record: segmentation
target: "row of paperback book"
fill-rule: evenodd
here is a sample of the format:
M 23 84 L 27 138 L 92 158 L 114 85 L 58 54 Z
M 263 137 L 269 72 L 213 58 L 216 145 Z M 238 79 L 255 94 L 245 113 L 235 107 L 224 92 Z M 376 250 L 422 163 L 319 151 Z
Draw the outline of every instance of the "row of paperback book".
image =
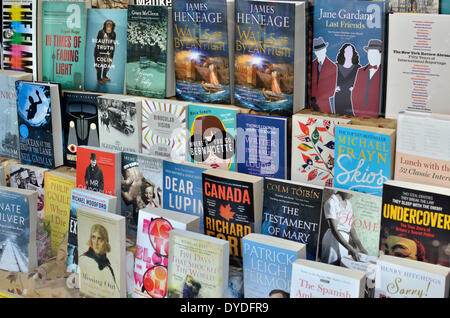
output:
M 59 82 L 63 89 L 143 96 L 154 98 L 176 97 L 184 101 L 219 104 L 231 104 L 272 114 L 291 115 L 306 107 L 321 112 L 352 116 L 376 118 L 380 116 L 395 118 L 400 111 L 407 109 L 436 113 L 449 114 L 446 104 L 448 93 L 445 85 L 449 70 L 449 43 L 443 40 L 450 15 L 439 13 L 439 1 L 375 1 L 343 0 L 289 1 L 227 0 L 177 0 L 160 6 L 129 3 L 125 1 L 93 3 L 89 1 L 73 2 L 8 0 L 3 3 L 2 67 L 6 70 L 25 71 L 33 74 L 33 80 Z

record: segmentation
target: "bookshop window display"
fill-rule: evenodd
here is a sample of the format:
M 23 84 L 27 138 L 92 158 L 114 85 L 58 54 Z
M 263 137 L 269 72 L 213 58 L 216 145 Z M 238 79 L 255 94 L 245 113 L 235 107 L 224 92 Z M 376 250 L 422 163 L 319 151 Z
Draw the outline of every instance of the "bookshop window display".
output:
M 291 2 L 252 0 L 177 0 L 149 5 L 138 0 L 96 1 L 5 0 L 2 4 L 2 54 L 0 80 L 3 121 L 0 130 L 0 294 L 11 297 L 202 298 L 449 298 L 450 266 L 450 115 L 445 77 L 450 64 L 446 25 L 450 22 L 449 1 L 399 1 L 317 0 Z

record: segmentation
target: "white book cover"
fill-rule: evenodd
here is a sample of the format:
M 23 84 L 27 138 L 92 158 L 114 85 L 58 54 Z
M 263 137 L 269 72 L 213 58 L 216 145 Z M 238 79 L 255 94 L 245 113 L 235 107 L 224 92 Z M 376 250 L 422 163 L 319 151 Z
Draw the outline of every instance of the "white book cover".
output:
M 292 264 L 292 276 L 290 298 L 363 298 L 364 294 L 365 277 L 365 273 L 361 271 L 346 268 L 313 261 L 298 259 Z
M 375 298 L 448 298 L 449 294 L 450 268 L 445 266 L 427 263 L 394 256 L 383 255 L 378 258 L 375 287 Z
M 448 104 L 448 85 L 450 70 L 450 42 L 448 38 L 448 26 L 450 22 L 450 15 L 440 14 L 419 14 L 395 13 L 389 15 L 389 31 L 388 56 L 389 66 L 387 71 L 386 118 L 397 118 L 399 112 L 406 109 L 411 110 L 436 113 L 450 114 L 450 108 Z

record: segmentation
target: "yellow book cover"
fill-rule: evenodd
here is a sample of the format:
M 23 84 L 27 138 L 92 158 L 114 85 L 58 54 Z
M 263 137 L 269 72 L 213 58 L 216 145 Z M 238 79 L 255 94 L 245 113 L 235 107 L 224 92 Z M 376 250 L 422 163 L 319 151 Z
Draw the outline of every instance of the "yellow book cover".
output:
M 44 181 L 45 204 L 44 207 L 44 220 L 50 223 L 50 234 L 52 255 L 55 255 L 62 240 L 65 234 L 69 229 L 71 190 L 76 187 L 76 179 L 72 175 L 60 173 L 53 171 L 45 172 Z

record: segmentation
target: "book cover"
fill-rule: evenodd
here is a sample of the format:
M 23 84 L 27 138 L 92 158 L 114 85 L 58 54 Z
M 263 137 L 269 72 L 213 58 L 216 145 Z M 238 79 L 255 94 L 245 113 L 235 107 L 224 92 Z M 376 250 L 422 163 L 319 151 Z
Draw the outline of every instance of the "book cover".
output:
M 315 260 L 318 246 L 321 212 L 322 196 L 323 188 L 280 179 L 264 178 L 264 195 L 262 228 L 260 233 L 298 242 L 306 245 L 306 259 Z
M 105 9 L 127 9 L 128 4 L 128 0 L 117 0 L 113 1 L 105 0 L 90 0 L 92 8 Z
M 11 72 L 1 71 L 0 74 L 0 107 L 2 110 L 1 115 L 4 120 L 0 128 L 0 155 L 14 159 L 19 159 L 19 142 L 18 129 L 17 106 L 16 88 L 15 83 L 17 79 L 22 78 L 27 80 L 31 80 L 31 76 L 29 73 L 21 72 L 14 72 L 16 76 L 14 76 Z
M 134 272 L 134 287 L 133 298 L 167 298 L 168 276 L 169 248 L 169 232 L 173 229 L 178 229 L 196 232 L 199 226 L 199 217 L 152 207 L 139 210 L 138 232 L 136 246 L 136 252 Z
M 99 136 L 100 148 L 109 149 L 117 151 L 134 152 L 138 153 L 141 152 L 141 102 L 133 98 L 131 100 L 124 95 L 118 96 L 104 95 L 98 97 L 98 109 L 99 131 Z
M 37 6 L 35 0 L 4 0 L 2 3 L 2 45 L 2 69 L 27 72 L 32 74 L 33 79 L 37 80 L 37 70 L 36 59 L 37 55 L 36 48 L 37 40 L 36 36 L 37 24 L 36 17 Z
M 201 234 L 178 229 L 174 229 L 169 232 L 169 252 L 168 275 L 168 298 L 223 298 L 226 294 L 226 289 L 228 282 L 228 272 L 229 242 Z
M 98 103 L 96 98 L 101 95 L 72 92 L 64 92 L 64 98 L 62 114 L 63 114 L 63 132 L 64 138 L 63 142 L 64 156 L 64 165 L 72 167 L 76 167 L 76 158 L 78 146 L 87 146 L 100 147 L 99 138 Z
M 98 92 L 122 94 L 124 90 L 127 43 L 127 10 L 121 9 L 109 9 L 87 8 L 87 15 L 86 47 L 85 54 L 85 90 Z
M 59 96 L 50 86 L 32 83 L 22 82 L 16 82 L 17 105 L 19 138 L 19 147 L 21 162 L 25 164 L 34 165 L 53 169 L 62 164 L 62 133 Z
M 234 171 L 236 170 L 236 153 L 235 149 L 236 137 L 236 114 L 240 111 L 235 108 L 215 107 L 211 107 L 204 105 L 196 105 L 190 104 L 188 108 L 188 126 L 189 132 L 187 149 L 188 153 L 187 157 L 190 162 L 197 163 L 201 163 L 212 168 Z
M 258 115 L 252 114 L 238 113 L 236 121 L 237 131 L 236 145 L 237 153 L 237 171 L 240 172 L 263 177 L 270 177 L 284 179 L 289 179 L 290 142 L 289 123 L 289 118 L 285 117 Z
M 186 161 L 186 140 L 188 135 L 187 126 L 187 113 L 188 103 L 171 100 L 143 99 L 142 104 L 142 152 L 152 155 L 166 158 L 174 160 Z
M 176 93 L 177 99 L 204 103 L 231 104 L 231 84 L 230 75 L 229 44 L 228 9 L 226 0 L 212 0 L 207 1 L 193 0 L 175 0 L 172 5 L 173 21 L 173 32 L 175 63 Z
M 70 192 L 70 214 L 69 219 L 68 242 L 67 247 L 66 270 L 68 272 L 79 273 L 78 258 L 78 227 L 77 212 L 78 208 L 85 207 L 99 210 L 105 212 L 115 212 L 118 198 L 102 194 L 92 191 L 83 189 L 73 188 Z
M 379 244 L 380 254 L 391 255 L 444 266 L 450 266 L 447 251 L 449 243 L 450 219 L 448 210 L 450 197 L 450 193 L 447 188 L 443 188 L 393 180 L 384 183 L 383 189 L 380 243 Z
M 120 192 L 120 170 L 120 153 L 92 147 L 83 146 L 77 148 L 76 177 L 77 187 L 110 195 L 117 196 Z
M 247 235 L 242 239 L 243 253 L 243 264 L 244 292 L 245 298 L 268 298 L 277 297 L 274 295 L 281 295 L 285 298 L 289 298 L 291 287 L 292 266 L 293 262 L 299 258 L 305 258 L 305 244 L 297 243 L 278 238 L 271 237 L 261 234 L 252 233 Z
M 382 93 L 385 44 L 384 34 L 385 30 L 385 18 L 387 10 L 387 3 L 383 1 L 335 0 L 315 0 L 314 4 L 313 47 L 311 99 L 311 106 L 314 110 L 326 113 L 334 113 L 351 116 L 376 118 L 385 111 L 381 109 L 383 97 Z
M 441 0 L 440 2 L 439 13 L 442 14 L 450 14 L 450 1 L 446 0 Z
M 376 291 L 375 298 L 448 298 L 449 293 L 450 273 L 450 269 L 447 267 L 433 264 L 429 264 L 401 258 L 393 256 L 382 255 L 377 263 L 376 282 Z
M 298 259 L 292 264 L 292 277 L 290 297 L 293 298 L 364 298 L 364 290 L 365 272 L 354 270 L 321 263 L 308 260 Z
M 420 113 L 406 112 L 399 113 L 397 123 L 397 135 L 394 180 L 432 185 L 446 188 L 450 188 L 450 144 L 446 146 L 450 141 L 449 139 L 443 136 L 450 136 L 450 116 L 445 116 L 437 114 L 431 114 L 427 115 Z M 414 134 L 410 133 L 414 130 Z
M 379 196 L 381 196 L 384 182 L 393 178 L 394 168 L 396 131 L 393 129 L 364 126 L 339 124 L 335 129 L 335 153 L 334 180 L 334 187 L 367 193 Z
M 0 268 L 6 271 L 21 272 L 25 273 L 30 272 L 37 266 L 36 243 L 36 199 L 37 195 L 36 192 L 27 190 L 16 190 L 5 187 L 0 187 L 0 242 L 2 249 L 0 257 Z
M 84 71 L 85 27 L 85 2 L 45 1 L 42 4 L 42 80 L 61 83 L 61 89 L 76 90 L 83 90 L 84 86 Z
M 389 0 L 390 11 L 393 12 L 419 13 L 436 14 L 440 13 L 440 4 L 446 1 L 432 0 Z
M 164 6 L 171 7 L 172 5 L 172 0 L 133 0 L 129 2 L 132 3 L 136 5 L 142 5 L 159 6 Z
M 130 95 L 135 95 L 156 98 L 165 98 L 169 95 L 166 91 L 167 69 L 168 29 L 169 25 L 168 8 L 164 6 L 153 6 L 131 5 L 128 8 L 127 49 L 127 62 L 126 93 Z
M 93 209 L 80 207 L 77 211 L 78 219 L 78 252 L 80 280 L 80 293 L 93 297 L 118 298 L 126 298 L 126 293 L 125 240 L 125 217 L 111 213 L 106 213 Z
M 45 195 L 44 216 L 44 220 L 48 221 L 50 225 L 50 232 L 51 250 L 53 255 L 56 255 L 62 241 L 69 229 L 70 215 L 71 190 L 76 187 L 76 181 L 74 177 L 60 173 L 56 173 L 52 171 L 47 171 L 44 175 L 44 189 Z
M 297 181 L 313 185 L 325 186 L 332 187 L 334 183 L 335 147 L 335 126 L 340 123 L 347 124 L 351 119 L 327 117 L 319 115 L 299 114 L 295 114 L 292 118 L 292 140 L 291 149 L 292 153 L 291 166 L 291 180 Z
M 386 102 L 386 118 L 397 118 L 399 111 L 407 110 L 435 113 L 450 114 L 445 97 L 448 93 L 446 83 L 450 69 L 450 54 L 448 54 L 450 47 L 448 42 L 443 40 L 447 35 L 446 27 L 450 20 L 450 16 L 443 14 L 419 14 L 395 13 L 389 15 L 389 28 L 388 35 L 389 39 L 388 52 L 389 67 L 387 71 Z M 402 30 L 398 30 L 400 25 Z
M 126 217 L 126 228 L 127 236 L 136 239 L 138 220 L 138 215 L 140 210 L 146 207 L 150 207 L 163 208 L 163 159 L 142 154 L 121 152 L 122 162 L 121 197 L 121 215 Z
M 188 214 L 198 216 L 200 220 L 198 232 L 203 234 L 205 233 L 204 224 L 203 203 L 202 172 L 208 168 L 198 164 L 192 164 L 181 162 L 177 162 L 169 160 L 164 160 L 163 163 L 163 187 L 163 208 Z

